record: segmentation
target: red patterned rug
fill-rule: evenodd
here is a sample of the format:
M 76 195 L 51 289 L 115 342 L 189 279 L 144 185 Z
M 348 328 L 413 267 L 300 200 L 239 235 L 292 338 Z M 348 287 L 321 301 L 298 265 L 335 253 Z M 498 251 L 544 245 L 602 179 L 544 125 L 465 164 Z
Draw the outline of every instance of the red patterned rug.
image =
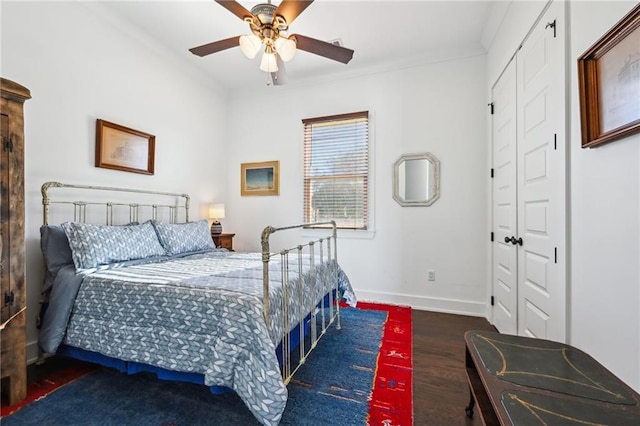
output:
M 385 324 L 369 408 L 368 424 L 374 426 L 408 426 L 413 424 L 413 394 L 412 329 L 411 307 L 362 302 L 358 302 L 357 308 L 362 309 L 378 310 L 388 312 L 388 318 Z

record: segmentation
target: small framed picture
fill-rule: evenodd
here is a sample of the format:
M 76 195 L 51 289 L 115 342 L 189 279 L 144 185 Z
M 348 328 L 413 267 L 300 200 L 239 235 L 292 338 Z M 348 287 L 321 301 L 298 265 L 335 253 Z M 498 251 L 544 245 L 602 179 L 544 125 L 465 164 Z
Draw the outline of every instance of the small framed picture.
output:
M 267 161 L 269 162 L 247 163 L 241 163 L 241 196 L 279 195 L 279 161 Z
M 103 120 L 97 118 L 96 129 L 96 138 L 95 167 L 105 168 L 150 175 L 154 175 L 155 136 L 136 130 Z

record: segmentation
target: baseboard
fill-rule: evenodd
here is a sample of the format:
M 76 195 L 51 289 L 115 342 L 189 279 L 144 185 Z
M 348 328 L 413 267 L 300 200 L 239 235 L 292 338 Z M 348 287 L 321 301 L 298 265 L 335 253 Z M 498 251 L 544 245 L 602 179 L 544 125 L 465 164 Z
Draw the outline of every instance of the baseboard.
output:
M 36 362 L 40 359 L 40 353 L 37 341 L 27 342 L 26 352 L 27 350 L 27 363 L 28 365 L 32 364 Z
M 451 299 L 437 298 L 409 295 L 404 295 L 392 293 L 364 291 L 358 290 L 357 292 L 358 300 L 382 303 L 405 305 L 411 306 L 413 309 L 455 314 L 473 316 L 487 318 L 487 307 L 485 303 Z

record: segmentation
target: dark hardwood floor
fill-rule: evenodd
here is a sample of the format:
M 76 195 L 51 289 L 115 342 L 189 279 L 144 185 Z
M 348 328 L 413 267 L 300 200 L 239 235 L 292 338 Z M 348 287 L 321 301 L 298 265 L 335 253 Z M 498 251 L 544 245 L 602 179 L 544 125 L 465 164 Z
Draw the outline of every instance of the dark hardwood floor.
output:
M 437 426 L 474 425 L 480 424 L 479 419 L 467 419 L 464 409 L 468 404 L 469 395 L 464 368 L 465 350 L 463 335 L 468 330 L 496 330 L 483 318 L 412 310 L 413 324 L 414 402 L 414 426 L 430 425 Z M 53 371 L 59 370 L 76 361 L 64 358 L 53 357 L 44 364 L 39 366 L 33 365 L 28 368 L 28 381 L 41 380 Z
M 468 330 L 496 330 L 485 318 L 413 310 L 413 354 L 414 376 L 414 422 L 415 426 L 430 425 L 477 425 L 482 423 L 479 419 L 467 419 L 464 410 L 469 401 L 469 393 L 464 368 L 465 352 L 464 333 Z

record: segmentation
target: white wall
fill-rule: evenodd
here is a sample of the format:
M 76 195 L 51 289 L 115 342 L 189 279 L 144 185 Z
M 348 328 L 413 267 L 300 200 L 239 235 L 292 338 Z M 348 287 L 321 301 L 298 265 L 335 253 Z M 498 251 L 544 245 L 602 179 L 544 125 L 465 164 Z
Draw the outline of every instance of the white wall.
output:
M 31 89 L 32 99 L 25 103 L 25 159 L 27 282 L 29 360 L 37 355 L 35 320 L 39 307 L 38 300 L 43 274 L 39 240 L 39 227 L 42 222 L 40 187 L 45 181 L 55 180 L 67 183 L 121 186 L 191 193 L 193 209 L 192 218 L 206 217 L 202 204 L 226 197 L 226 162 L 217 160 L 226 156 L 225 122 L 226 114 L 222 96 L 200 76 L 180 67 L 158 47 L 103 11 L 97 3 L 73 2 L 3 2 L 1 22 L 2 75 Z M 155 176 L 149 176 L 104 169 L 94 167 L 95 127 L 96 117 L 156 135 Z
M 26 102 L 26 236 L 30 358 L 34 358 L 35 322 L 42 271 L 37 232 L 41 222 L 40 185 L 47 180 L 114 185 L 191 192 L 195 218 L 204 216 L 202 205 L 215 200 L 227 203 L 225 230 L 237 233 L 235 246 L 243 250 L 258 250 L 260 229 L 267 224 L 280 225 L 300 222 L 302 214 L 302 118 L 362 110 L 371 111 L 374 232 L 367 238 L 352 238 L 341 232 L 340 259 L 362 299 L 409 304 L 419 308 L 484 315 L 488 272 L 487 228 L 488 218 L 486 105 L 490 88 L 545 4 L 541 1 L 517 2 L 510 3 L 486 58 L 482 56 L 432 63 L 337 81 L 267 89 L 258 93 L 239 93 L 232 97 L 227 114 L 225 98 L 201 76 L 181 67 L 160 48 L 101 10 L 99 4 L 86 2 L 1 2 L 1 75 L 31 88 L 33 99 Z M 575 64 L 577 57 L 637 2 L 570 2 L 570 39 L 571 225 L 570 342 L 591 354 L 633 387 L 640 388 L 640 222 L 639 135 L 597 149 L 581 150 Z M 157 135 L 156 175 L 146 176 L 93 168 L 95 118 L 102 118 Z M 392 200 L 392 164 L 402 153 L 430 151 L 442 161 L 442 198 L 429 208 L 402 208 Z M 239 197 L 240 162 L 281 160 L 281 195 L 277 197 Z M 436 270 L 436 282 L 428 283 L 426 270 Z
M 636 135 L 596 149 L 585 150 L 581 148 L 580 121 L 576 62 L 578 57 L 630 10 L 635 6 L 638 2 L 594 1 L 571 1 L 568 5 L 569 74 L 567 79 L 570 95 L 569 113 L 570 136 L 569 140 L 570 198 L 570 260 L 571 280 L 568 284 L 569 343 L 587 352 L 635 389 L 640 390 L 640 273 L 639 269 L 640 249 L 640 163 L 640 136 Z M 544 7 L 546 2 L 515 2 L 510 3 L 501 25 L 487 55 L 487 93 Z
M 486 228 L 488 195 L 485 183 L 488 177 L 485 131 L 486 99 L 484 93 L 485 55 L 481 55 L 321 83 L 272 87 L 258 93 L 237 93 L 231 97 L 230 110 L 229 183 L 227 217 L 224 224 L 226 230 L 237 233 L 233 244 L 241 250 L 258 250 L 260 230 L 267 224 L 278 226 L 301 222 L 303 210 L 302 160 L 303 130 L 300 119 L 366 110 L 370 111 L 372 153 L 372 185 L 374 228 L 364 239 L 345 232 L 339 233 L 339 257 L 360 299 L 407 304 L 422 309 L 485 315 L 487 254 L 486 245 L 489 236 Z M 392 199 L 392 166 L 402 153 L 432 152 L 441 162 L 441 198 L 429 207 L 401 207 Z M 242 162 L 280 160 L 281 182 L 280 197 L 240 197 L 240 166 Z M 427 282 L 427 270 L 436 270 L 436 282 Z
M 574 65 L 570 76 L 571 98 L 571 174 L 572 232 L 571 339 L 572 343 L 588 352 L 634 388 L 640 390 L 640 199 L 640 134 L 594 149 L 581 149 L 581 142 L 577 71 Z M 638 3 L 604 1 L 600 2 L 570 2 L 572 35 L 570 49 L 571 65 L 576 64 L 578 57 Z

